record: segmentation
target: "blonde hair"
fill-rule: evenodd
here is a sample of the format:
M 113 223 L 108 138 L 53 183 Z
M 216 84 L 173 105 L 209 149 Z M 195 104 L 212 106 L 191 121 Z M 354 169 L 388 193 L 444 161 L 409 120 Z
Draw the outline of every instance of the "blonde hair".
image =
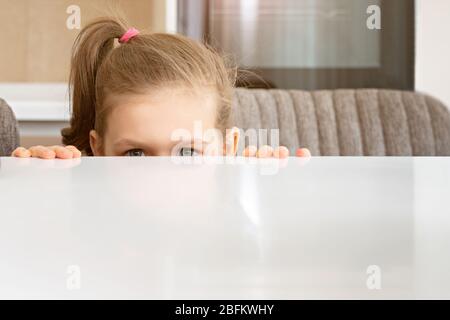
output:
M 236 80 L 236 68 L 229 68 L 222 57 L 214 49 L 183 36 L 162 33 L 140 34 L 126 42 L 117 46 L 117 41 L 127 30 L 123 22 L 110 18 L 102 18 L 84 27 L 75 41 L 72 53 L 70 77 L 70 88 L 72 113 L 70 127 L 62 129 L 63 144 L 73 145 L 88 155 L 92 155 L 89 140 L 89 132 L 94 128 L 102 138 L 106 127 L 105 119 L 110 108 L 105 104 L 106 97 L 110 94 L 144 93 L 153 88 L 170 85 L 180 85 L 194 87 L 213 87 L 219 96 L 216 124 L 221 130 L 227 127 L 231 106 L 232 90 Z

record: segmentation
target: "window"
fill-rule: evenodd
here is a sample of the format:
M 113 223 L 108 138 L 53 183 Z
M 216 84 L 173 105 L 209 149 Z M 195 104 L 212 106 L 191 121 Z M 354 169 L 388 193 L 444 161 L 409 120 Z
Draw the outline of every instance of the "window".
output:
M 323 89 L 369 87 L 401 89 L 414 89 L 414 0 L 342 0 L 338 1 L 320 0 L 226 0 L 179 0 L 179 31 L 198 39 L 206 39 L 226 53 L 230 53 L 234 55 L 240 68 L 253 70 L 263 78 L 264 82 L 260 83 L 257 78 L 253 79 L 252 86 L 267 86 L 283 88 Z M 367 20 L 371 18 L 374 6 L 380 10 L 381 29 L 368 28 Z

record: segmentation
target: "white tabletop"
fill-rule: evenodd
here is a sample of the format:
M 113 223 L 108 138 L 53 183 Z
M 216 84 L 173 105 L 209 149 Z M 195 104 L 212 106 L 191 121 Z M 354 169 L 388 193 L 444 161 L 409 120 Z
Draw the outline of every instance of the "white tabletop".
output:
M 306 165 L 303 160 L 292 158 L 279 169 L 276 162 L 181 164 L 171 158 L 84 158 L 80 161 L 0 158 L 0 298 L 137 298 L 212 299 L 391 298 L 450 298 L 450 158 L 312 158 Z

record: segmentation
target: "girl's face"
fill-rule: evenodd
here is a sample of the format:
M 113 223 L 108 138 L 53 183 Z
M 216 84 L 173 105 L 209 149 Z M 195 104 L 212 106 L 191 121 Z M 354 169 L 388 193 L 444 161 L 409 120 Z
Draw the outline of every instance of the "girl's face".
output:
M 106 119 L 106 130 L 102 138 L 93 129 L 90 134 L 91 147 L 95 156 L 160 156 L 181 155 L 201 155 L 208 149 L 207 142 L 201 137 L 193 135 L 194 126 L 201 126 L 201 130 L 215 129 L 218 101 L 214 92 L 192 90 L 180 88 L 170 89 L 166 88 L 150 94 L 134 95 L 109 95 L 106 102 L 112 109 Z

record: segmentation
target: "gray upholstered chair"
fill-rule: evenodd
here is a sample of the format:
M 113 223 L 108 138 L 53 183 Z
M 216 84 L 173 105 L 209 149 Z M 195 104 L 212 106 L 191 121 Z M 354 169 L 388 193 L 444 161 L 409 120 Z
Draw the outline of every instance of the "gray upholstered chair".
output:
M 259 90 L 237 89 L 232 111 L 232 123 L 242 129 L 254 128 L 280 129 L 280 143 L 293 150 L 299 146 L 308 147 L 314 156 L 450 156 L 450 110 L 434 98 L 418 93 L 383 90 L 343 90 L 310 92 L 294 90 Z M 17 124 L 13 113 L 4 100 L 0 99 L 0 156 L 8 155 L 19 145 L 19 138 Z
M 19 139 L 18 126 L 13 112 L 3 99 L 0 99 L 0 156 L 9 156 L 14 149 L 19 145 Z
M 419 93 L 370 89 L 322 91 L 309 92 L 296 90 L 259 90 L 237 89 L 232 110 L 232 123 L 241 129 L 256 128 L 279 129 L 280 143 L 294 150 L 300 146 L 309 148 L 313 156 L 450 156 L 450 110 L 434 98 Z

